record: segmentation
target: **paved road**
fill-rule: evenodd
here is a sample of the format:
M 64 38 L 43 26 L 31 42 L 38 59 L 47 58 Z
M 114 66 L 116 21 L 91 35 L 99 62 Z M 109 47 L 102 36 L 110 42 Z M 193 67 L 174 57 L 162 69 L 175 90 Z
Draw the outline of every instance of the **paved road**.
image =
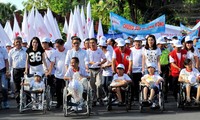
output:
M 0 110 L 0 120 L 61 120 L 80 119 L 90 119 L 117 120 L 200 120 L 200 108 L 188 108 L 185 110 L 183 110 L 176 108 L 176 104 L 172 98 L 171 98 L 169 103 L 165 104 L 166 109 L 162 114 L 158 111 L 154 111 L 150 109 L 145 109 L 145 113 L 140 113 L 138 109 L 138 106 L 132 106 L 133 110 L 126 112 L 124 107 L 113 107 L 114 110 L 108 113 L 105 107 L 95 107 L 92 112 L 92 114 L 89 118 L 84 116 L 76 116 L 78 115 L 68 117 L 64 117 L 64 115 L 61 109 L 57 109 L 53 108 L 52 111 L 47 111 L 47 113 L 43 115 L 41 111 L 26 111 L 22 114 L 20 114 L 16 108 L 15 100 L 11 100 L 11 108 L 7 110 Z

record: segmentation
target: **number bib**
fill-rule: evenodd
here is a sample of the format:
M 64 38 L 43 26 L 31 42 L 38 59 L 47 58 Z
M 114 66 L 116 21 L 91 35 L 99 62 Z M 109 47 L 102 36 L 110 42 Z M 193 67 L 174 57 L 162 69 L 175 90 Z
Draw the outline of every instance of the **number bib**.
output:
M 41 65 L 42 63 L 42 52 L 40 51 L 30 51 L 28 54 L 28 60 L 30 65 L 33 66 Z

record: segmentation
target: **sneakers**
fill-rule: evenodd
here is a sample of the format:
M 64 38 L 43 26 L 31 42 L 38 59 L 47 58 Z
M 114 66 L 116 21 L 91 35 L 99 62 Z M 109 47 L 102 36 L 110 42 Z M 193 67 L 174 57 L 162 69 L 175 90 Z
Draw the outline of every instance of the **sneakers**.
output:
M 73 106 L 72 105 L 71 111 L 77 111 L 77 107 Z
M 9 106 L 8 101 L 4 101 L 6 102 L 2 102 L 3 109 L 9 109 Z
M 37 110 L 36 105 L 32 105 L 32 110 L 36 110 L 36 108 Z
M 107 96 L 102 100 L 104 101 L 108 101 L 108 97 Z
M 77 108 L 79 112 L 80 111 L 82 110 L 82 106 L 79 105 Z
M 38 109 L 41 110 L 43 109 L 43 107 L 41 103 L 38 105 Z
M 11 93 L 10 98 L 13 99 L 15 98 L 15 94 L 13 93 Z

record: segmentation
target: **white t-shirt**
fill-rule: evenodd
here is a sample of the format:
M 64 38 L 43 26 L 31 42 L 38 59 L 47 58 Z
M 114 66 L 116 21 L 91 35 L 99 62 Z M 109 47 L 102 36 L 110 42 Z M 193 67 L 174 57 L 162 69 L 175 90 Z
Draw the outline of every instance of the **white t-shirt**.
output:
M 145 80 L 150 84 L 154 84 L 160 79 L 162 79 L 162 77 L 158 74 L 151 75 L 148 74 L 144 75 L 141 79 Z
M 55 62 L 55 49 L 53 48 L 48 49 L 50 50 L 45 50 L 44 55 L 45 55 L 45 59 L 48 67 L 49 67 L 51 62 Z M 55 72 L 55 67 L 53 67 L 51 75 L 52 74 L 56 73 Z M 43 63 L 43 66 L 45 69 L 44 65 Z
M 106 59 L 105 55 L 101 49 L 100 48 L 96 48 L 98 49 L 94 51 L 90 49 L 87 50 L 87 53 L 89 57 L 89 62 L 91 62 L 100 63 L 102 59 Z M 97 66 L 93 66 L 93 68 L 97 68 L 100 66 L 95 65 Z
M 182 76 L 184 80 L 188 80 L 188 78 L 190 75 L 196 77 L 198 77 L 200 75 L 199 71 L 195 68 L 192 68 L 192 71 L 190 72 L 185 69 L 187 68 L 185 68 L 181 70 L 179 75 L 181 75 Z
M 45 85 L 43 81 L 37 82 L 36 83 L 33 79 L 30 83 L 30 88 L 33 90 L 42 90 L 40 89 L 44 90 L 45 89 Z
M 112 57 L 112 55 L 114 50 L 112 46 L 111 45 L 107 45 L 107 49 L 110 53 Z
M 196 65 L 194 57 L 196 56 L 199 57 L 197 49 L 194 49 L 194 52 L 191 52 L 191 50 L 187 51 L 187 55 L 186 56 L 187 58 L 192 60 L 193 67 L 195 67 L 195 63 Z
M 102 65 L 104 66 L 110 64 L 112 61 L 112 56 L 110 51 L 107 51 L 105 54 L 107 61 Z M 103 69 L 103 71 L 102 75 L 105 76 L 112 76 L 112 68 L 110 67 Z
M 5 64 L 5 60 L 8 59 L 8 54 L 6 50 L 6 49 L 0 47 L 0 70 L 6 67 Z
M 143 49 L 141 48 L 142 49 L 137 49 L 134 47 L 132 47 L 131 50 L 131 52 L 129 60 L 133 62 L 132 69 L 132 73 L 140 73 L 142 70 L 142 55 Z
M 70 62 L 73 57 L 77 57 L 79 60 L 79 67 L 81 67 L 85 68 L 85 67 L 88 63 L 88 56 L 86 50 L 84 50 L 80 48 L 79 49 L 78 51 L 77 51 L 73 49 L 69 50 L 68 50 L 65 61 L 65 66 L 66 64 L 69 68 L 70 64 Z
M 149 50 L 151 49 L 148 50 L 144 48 L 143 51 L 143 55 L 144 55 L 146 59 L 145 63 L 146 65 L 150 63 L 155 63 L 156 67 L 156 70 L 158 70 L 157 62 L 158 60 L 157 61 L 158 56 L 162 55 L 161 54 L 161 52 L 160 48 L 158 48 L 155 50 Z
M 118 80 L 122 80 L 131 81 L 131 79 L 128 75 L 124 73 L 123 76 L 118 76 L 118 74 L 116 74 L 113 76 L 113 80 L 112 81 Z
M 65 72 L 65 77 L 69 77 L 73 78 L 73 76 L 75 72 L 79 72 L 80 75 L 84 77 L 86 77 L 90 75 L 87 73 L 85 68 L 83 68 L 79 67 L 79 71 L 73 71 L 72 67 L 69 67 L 66 73 Z
M 169 62 L 172 63 L 174 62 L 174 58 L 171 57 L 171 54 L 169 57 Z M 181 53 L 176 53 L 177 56 L 180 61 L 181 58 Z
M 64 66 L 67 53 L 68 49 L 65 48 L 65 50 L 61 52 L 57 50 L 55 52 L 55 56 L 56 60 L 55 65 L 56 68 L 55 73 L 55 77 L 61 79 L 63 79 L 66 72 L 66 70 L 65 66 Z

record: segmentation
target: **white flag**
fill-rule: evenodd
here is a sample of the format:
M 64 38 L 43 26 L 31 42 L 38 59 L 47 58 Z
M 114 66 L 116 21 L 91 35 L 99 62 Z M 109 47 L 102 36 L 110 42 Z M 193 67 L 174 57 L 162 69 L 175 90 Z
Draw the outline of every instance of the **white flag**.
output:
M 13 33 L 13 38 L 15 38 L 19 36 L 22 37 L 20 28 L 15 15 L 14 16 L 14 20 Z
M 62 38 L 60 32 L 57 22 L 53 16 L 52 12 L 48 7 L 47 12 L 47 17 L 50 23 L 51 23 L 50 26 L 52 28 L 52 32 L 54 33 L 52 33 L 54 37 L 55 38 L 51 40 L 54 41 L 57 39 Z
M 71 10 L 70 14 L 69 27 L 68 33 L 66 38 L 67 40 L 65 44 L 65 46 L 67 49 L 71 49 L 72 48 L 71 35 L 71 30 L 73 22 L 73 14 Z
M 36 11 L 35 20 L 35 28 L 37 37 L 40 37 L 38 38 L 43 39 L 45 37 L 46 37 L 50 38 L 50 35 L 44 23 L 43 17 L 42 16 L 38 11 L 36 8 L 35 13 Z
M 65 19 L 65 23 L 64 24 L 63 31 L 62 32 L 66 34 L 68 34 L 68 30 L 69 28 L 66 18 Z
M 47 15 L 45 13 L 44 18 L 44 23 L 50 35 L 50 39 L 53 39 L 54 41 L 55 37 L 55 33 L 54 35 L 53 31 L 51 27 L 51 24 L 48 19 Z
M 28 40 L 29 42 L 34 36 L 35 38 L 36 34 L 34 23 L 35 23 L 34 20 L 35 20 L 34 13 L 34 8 L 33 6 L 28 16 L 28 29 L 29 33 Z
M 30 40 L 29 38 L 28 35 L 29 37 L 28 23 L 27 13 L 25 9 L 24 13 L 22 25 L 22 30 L 21 35 L 22 33 L 22 38 L 25 39 L 29 44 Z
M 1 24 L 0 25 L 0 34 L 1 32 L 0 37 L 0 46 L 4 46 L 5 48 L 6 44 L 6 43 L 11 44 L 12 44 L 12 43 L 4 30 Z
M 94 34 L 94 28 L 93 21 L 92 19 L 91 26 L 89 32 L 89 38 L 94 38 L 95 37 Z
M 99 18 L 98 30 L 97 37 L 98 42 L 100 38 L 102 36 L 104 36 L 103 31 L 101 20 Z
M 87 24 L 88 32 L 90 30 L 92 19 L 91 15 L 91 11 L 90 0 L 87 5 Z
M 62 38 L 59 28 L 59 26 L 58 26 L 56 18 L 54 18 L 55 27 L 56 31 L 56 39 L 61 39 Z
M 4 30 L 9 38 L 11 43 L 14 43 L 13 34 L 12 27 L 11 29 L 10 21 L 7 21 L 5 26 L 4 29 Z
M 81 14 L 82 28 L 84 37 L 85 38 L 83 39 L 88 38 L 88 30 L 86 26 L 86 22 L 85 17 L 83 6 L 82 6 L 81 10 Z
M 76 10 L 75 8 L 73 18 L 72 25 L 70 29 L 71 36 L 77 36 L 78 32 L 78 30 L 76 21 L 77 17 Z

